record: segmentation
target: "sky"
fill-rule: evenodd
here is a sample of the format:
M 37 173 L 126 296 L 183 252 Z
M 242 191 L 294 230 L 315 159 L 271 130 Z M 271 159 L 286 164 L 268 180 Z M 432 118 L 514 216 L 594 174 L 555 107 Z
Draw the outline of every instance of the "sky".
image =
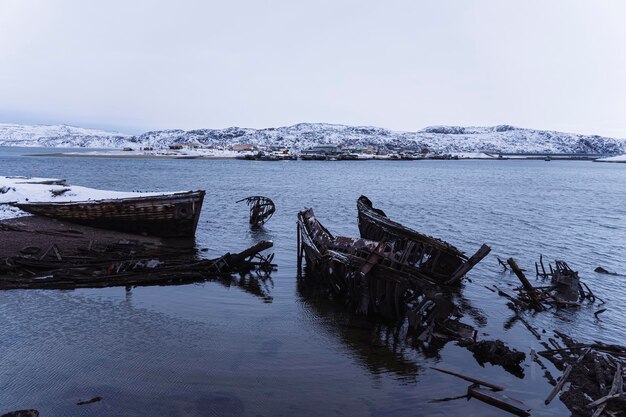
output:
M 283 0 L 175 1 L 153 0 L 0 0 L 0 122 L 35 124 L 60 123 L 132 133 L 169 128 L 278 127 L 303 122 L 319 122 L 387 127 L 396 130 L 414 131 L 430 125 L 457 125 L 480 126 L 501 124 L 626 138 L 626 2 L 622 0 L 433 0 L 379 1 L 325 0 L 305 1 Z

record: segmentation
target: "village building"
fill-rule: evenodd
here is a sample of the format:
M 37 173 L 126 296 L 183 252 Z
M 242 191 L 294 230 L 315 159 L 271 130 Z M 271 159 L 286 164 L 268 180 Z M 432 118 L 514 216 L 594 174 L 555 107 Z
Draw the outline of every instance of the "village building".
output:
M 232 146 L 232 150 L 238 152 L 254 151 L 254 146 L 250 144 L 235 144 Z

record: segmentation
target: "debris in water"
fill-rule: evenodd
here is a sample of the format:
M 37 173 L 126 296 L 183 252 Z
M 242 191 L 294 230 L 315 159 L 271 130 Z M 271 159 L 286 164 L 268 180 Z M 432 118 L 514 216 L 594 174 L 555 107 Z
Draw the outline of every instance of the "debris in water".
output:
M 82 401 L 77 402 L 76 405 L 84 405 L 93 403 L 101 401 L 103 399 L 101 396 L 97 396 L 88 400 Z
M 178 242 L 149 237 L 138 237 L 133 240 L 131 235 L 76 225 L 60 234 L 54 230 L 60 224 L 55 220 L 35 216 L 1 222 L 3 243 L 0 253 L 0 289 L 67 289 L 97 287 L 179 284 L 205 281 L 217 278 L 230 277 L 236 273 L 245 275 L 253 272 L 263 279 L 275 269 L 272 256 L 263 256 L 259 253 L 273 246 L 272 242 L 263 241 L 239 253 L 228 253 L 218 259 L 201 259 L 190 241 Z M 43 254 L 37 249 L 46 245 L 47 249 Z M 23 245 L 29 243 L 28 250 Z
M 577 343 L 567 336 L 559 332 L 555 332 L 561 339 L 565 343 L 566 347 L 558 349 L 550 349 L 537 353 L 552 362 L 557 368 L 564 369 L 563 375 L 555 387 L 547 397 L 546 403 L 550 402 L 560 391 L 567 381 L 570 385 L 568 389 L 560 394 L 560 399 L 568 408 L 574 417 L 593 416 L 597 417 L 603 413 L 607 415 L 619 415 L 619 411 L 626 409 L 626 397 L 623 393 L 623 387 L 624 379 L 623 370 L 626 366 L 626 347 L 595 342 L 590 344 Z
M 308 269 L 312 272 L 306 277 L 315 279 L 329 290 L 333 298 L 344 300 L 354 312 L 362 314 L 375 314 L 399 321 L 408 319 L 408 330 L 420 344 L 428 345 L 435 339 L 454 339 L 475 338 L 475 329 L 458 321 L 459 311 L 443 290 L 408 259 L 408 254 L 396 247 L 394 241 L 373 241 L 361 238 L 334 237 L 316 218 L 311 208 L 298 213 L 297 234 L 298 248 L 297 252 L 299 258 L 305 257 Z M 301 267 L 301 259 L 297 263 Z
M 496 392 L 479 387 L 476 385 L 471 385 L 468 389 L 468 396 L 472 397 L 511 413 L 520 416 L 529 416 L 530 408 L 525 405 L 522 401 L 512 398 L 502 393 Z
M 476 378 L 451 371 L 435 367 L 431 367 L 431 369 L 447 374 L 460 378 L 473 383 L 474 384 L 481 385 L 489 388 L 495 391 L 503 391 L 505 388 L 501 386 L 488 382 L 480 380 Z
M 626 275 L 617 273 L 615 272 L 611 272 L 600 266 L 596 268 L 595 267 L 594 272 L 599 273 L 610 275 L 619 276 L 626 276 Z
M 543 261 L 540 256 L 540 263 L 536 265 L 536 273 L 538 278 L 551 278 L 551 285 L 540 287 L 534 287 L 528 280 L 513 258 L 509 258 L 507 262 L 522 284 L 522 287 L 517 289 L 521 300 L 531 306 L 538 311 L 546 310 L 545 303 L 551 306 L 562 307 L 575 307 L 580 306 L 582 301 L 587 300 L 593 303 L 597 299 L 603 303 L 605 302 L 595 295 L 587 285 L 579 279 L 578 272 L 571 269 L 566 262 L 557 260 L 554 267 L 550 264 L 549 266 L 550 272 L 545 272 Z M 542 272 L 539 272 L 539 265 L 541 265 Z
M 490 341 L 480 341 L 476 342 L 467 340 L 460 340 L 458 345 L 466 348 L 473 353 L 474 357 L 482 367 L 485 363 L 490 363 L 494 365 L 500 365 L 506 370 L 519 378 L 523 378 L 524 374 L 521 364 L 526 359 L 526 354 L 508 347 L 505 343 L 500 340 Z
M 249 205 L 250 215 L 249 222 L 251 225 L 258 226 L 262 225 L 270 219 L 276 210 L 274 202 L 269 198 L 262 196 L 251 196 L 237 201 L 237 203 L 245 201 Z
M 7 413 L 0 416 L 1 417 L 39 417 L 39 413 L 37 410 L 31 409 L 27 409 L 25 410 L 19 410 Z

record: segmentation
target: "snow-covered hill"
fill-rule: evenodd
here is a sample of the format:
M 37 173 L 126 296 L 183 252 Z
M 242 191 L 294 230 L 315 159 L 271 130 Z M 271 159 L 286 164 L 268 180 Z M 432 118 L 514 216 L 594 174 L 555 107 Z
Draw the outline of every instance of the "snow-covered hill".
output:
M 64 125 L 25 125 L 0 123 L 0 146 L 46 147 L 80 147 L 103 148 L 117 148 L 124 145 L 131 136 L 124 134 Z
M 286 127 L 257 129 L 232 127 L 224 129 L 172 130 L 153 131 L 134 136 L 63 126 L 27 126 L 0 124 L 0 145 L 13 146 L 80 147 L 102 148 L 143 147 L 165 148 L 174 143 L 195 143 L 206 146 L 227 147 L 234 144 L 250 144 L 262 146 L 278 145 L 300 150 L 314 145 L 329 144 L 353 147 L 364 147 L 427 148 L 431 151 L 445 153 L 490 151 L 508 153 L 592 153 L 613 154 L 626 153 L 626 140 L 597 136 L 518 128 L 507 125 L 484 127 L 434 126 L 415 132 L 401 132 L 375 127 L 351 126 L 316 123 L 303 123 Z

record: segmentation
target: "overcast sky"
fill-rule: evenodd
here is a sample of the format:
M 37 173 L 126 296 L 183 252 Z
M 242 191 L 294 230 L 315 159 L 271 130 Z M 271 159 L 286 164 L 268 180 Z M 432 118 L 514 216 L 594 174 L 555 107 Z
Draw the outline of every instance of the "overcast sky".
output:
M 0 0 L 0 122 L 33 123 L 61 123 L 134 132 L 167 128 L 277 127 L 306 121 L 379 126 L 399 130 L 417 130 L 432 124 L 475 125 L 513 124 L 517 126 L 626 137 L 626 1 L 526 0 L 343 1 L 339 0 L 213 1 L 173 0 Z

